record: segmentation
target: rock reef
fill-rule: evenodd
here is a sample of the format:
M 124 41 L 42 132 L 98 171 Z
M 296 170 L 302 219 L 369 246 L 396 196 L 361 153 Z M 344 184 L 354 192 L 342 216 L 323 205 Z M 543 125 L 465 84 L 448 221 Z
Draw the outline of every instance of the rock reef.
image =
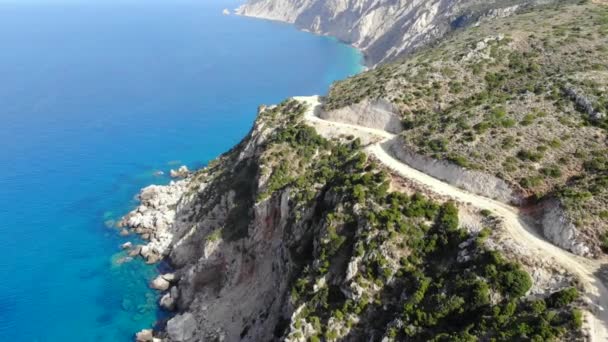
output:
M 140 205 L 122 218 L 118 225 L 126 228 L 135 233 L 140 235 L 143 239 L 149 242 L 144 245 L 134 247 L 138 253 L 150 263 L 158 262 L 165 254 L 173 238 L 175 217 L 178 204 L 188 186 L 189 180 L 185 179 L 184 180 L 174 181 L 167 185 L 162 186 L 156 185 L 152 185 L 142 189 L 138 197 Z M 127 246 L 123 245 L 123 248 L 132 248 L 132 246 Z

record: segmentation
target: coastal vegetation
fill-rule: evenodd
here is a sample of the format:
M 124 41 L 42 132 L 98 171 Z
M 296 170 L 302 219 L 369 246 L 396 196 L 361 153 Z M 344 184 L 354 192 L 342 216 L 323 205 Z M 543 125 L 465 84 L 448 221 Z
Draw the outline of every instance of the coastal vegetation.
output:
M 484 338 L 499 341 L 526 340 L 540 341 L 578 336 L 581 326 L 581 317 L 577 307 L 578 293 L 575 288 L 568 288 L 544 298 L 531 298 L 526 296 L 532 285 L 532 278 L 520 265 L 486 246 L 489 229 L 472 235 L 460 227 L 456 203 L 450 202 L 438 203 L 419 193 L 411 195 L 389 191 L 389 176 L 361 151 L 359 141 L 348 137 L 338 140 L 326 140 L 302 122 L 303 107 L 295 101 L 288 101 L 266 111 L 262 116 L 271 120 L 276 127 L 265 148 L 260 169 L 272 171 L 257 201 L 266 201 L 288 189 L 294 201 L 294 211 L 302 213 L 308 208 L 317 208 L 310 224 L 313 249 L 297 256 L 300 271 L 293 278 L 290 299 L 297 309 L 286 331 L 288 338 L 331 341 L 346 338 L 366 338 L 370 336 L 384 336 L 391 340 L 470 341 Z M 304 215 L 296 215 L 294 225 L 306 224 Z M 281 168 L 285 159 L 297 167 Z M 469 258 L 459 258 L 464 252 Z
M 516 191 L 533 202 L 557 198 L 568 218 L 585 237 L 591 246 L 596 246 L 608 232 L 608 221 L 602 213 L 608 205 L 608 172 L 606 168 L 608 108 L 608 7 L 591 1 L 561 3 L 533 8 L 522 14 L 485 22 L 477 27 L 457 32 L 440 43 L 394 63 L 387 64 L 335 84 L 327 97 L 326 110 L 333 110 L 368 99 L 387 99 L 398 108 L 405 130 L 402 138 L 405 147 L 416 153 L 447 161 L 467 169 L 481 171 L 504 180 Z

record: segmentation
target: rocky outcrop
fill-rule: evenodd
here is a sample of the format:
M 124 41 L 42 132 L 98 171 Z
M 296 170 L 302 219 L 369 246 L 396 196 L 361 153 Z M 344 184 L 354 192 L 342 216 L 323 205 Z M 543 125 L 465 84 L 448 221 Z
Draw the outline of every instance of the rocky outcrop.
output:
M 173 237 L 176 212 L 178 204 L 188 187 L 189 179 L 173 181 L 169 184 L 164 186 L 152 185 L 142 189 L 138 197 L 140 201 L 140 205 L 128 214 L 119 222 L 119 226 L 128 228 L 132 231 L 140 235 L 144 240 L 148 240 L 148 244 L 136 247 L 140 254 L 150 263 L 158 261 L 164 255 L 171 242 Z
M 478 171 L 466 169 L 450 162 L 436 159 L 418 154 L 410 149 L 403 143 L 403 139 L 399 136 L 394 139 L 388 141 L 383 144 L 383 148 L 390 153 L 393 157 L 414 168 L 436 178 L 458 187 L 479 195 L 497 200 L 506 203 L 520 204 L 523 199 L 521 195 L 517 193 L 503 180 L 489 174 Z
M 165 291 L 169 289 L 171 283 L 175 278 L 173 274 L 165 274 L 157 276 L 152 282 L 151 281 L 150 287 L 157 290 L 161 291 Z
M 167 324 L 166 331 L 168 336 L 172 341 L 179 342 L 191 341 L 193 338 L 197 329 L 197 323 L 194 317 L 191 313 L 188 312 L 183 314 L 176 316 L 169 320 Z
M 304 227 L 288 225 L 296 213 L 291 207 L 289 190 L 282 191 L 256 204 L 256 192 L 265 188 L 267 179 L 259 171 L 260 155 L 264 150 L 266 139 L 271 130 L 262 120 L 258 120 L 251 132 L 242 142 L 213 165 L 180 182 L 174 182 L 167 187 L 148 187 L 140 193 L 141 206 L 123 219 L 125 226 L 150 230 L 155 243 L 147 247 L 167 256 L 175 271 L 168 279 L 166 274 L 159 276 L 151 282 L 151 287 L 164 292 L 159 303 L 161 307 L 177 313 L 156 336 L 164 341 L 190 342 L 204 340 L 249 341 L 266 341 L 274 339 L 274 329 L 284 317 L 289 317 L 291 309 L 288 304 L 288 288 L 293 270 L 299 264 L 292 253 L 306 245 Z M 197 176 L 200 172 L 207 173 L 210 177 L 203 182 Z M 165 219 L 172 221 L 174 225 L 165 225 Z M 179 200 L 178 191 L 185 199 Z M 166 239 L 156 239 L 160 234 Z
M 401 120 L 394 106 L 388 101 L 381 99 L 371 101 L 369 100 L 364 100 L 358 103 L 338 109 L 329 111 L 321 111 L 318 113 L 319 117 L 325 120 L 334 121 L 372 128 L 378 129 L 397 134 L 402 131 L 402 127 Z
M 143 330 L 142 330 L 136 334 L 136 341 L 139 342 L 149 342 L 153 341 L 153 333 L 151 329 L 145 329 Z
M 319 34 L 330 35 L 351 44 L 365 53 L 369 65 L 374 65 L 391 60 L 420 48 L 455 29 L 473 25 L 481 20 L 510 15 L 524 7 L 541 3 L 549 3 L 553 0 L 525 0 L 507 1 L 491 0 L 487 1 L 475 0 L 252 0 L 237 9 L 237 14 L 292 23 L 298 27 Z
M 190 175 L 190 171 L 187 166 L 183 165 L 176 170 L 172 169 L 170 171 L 170 176 L 173 178 L 185 178 L 189 176 Z
M 544 211 L 542 221 L 543 235 L 554 244 L 580 256 L 592 257 L 601 253 L 599 246 L 588 245 L 589 239 L 585 239 L 581 233 L 576 227 L 566 214 L 563 206 L 558 199 L 549 199 L 544 205 Z
M 564 87 L 564 91 L 567 96 L 575 103 L 576 107 L 588 115 L 589 119 L 593 121 L 598 121 L 602 120 L 606 118 L 606 113 L 601 112 L 595 108 L 589 96 L 586 96 L 582 91 L 577 89 L 570 84 L 569 84 Z

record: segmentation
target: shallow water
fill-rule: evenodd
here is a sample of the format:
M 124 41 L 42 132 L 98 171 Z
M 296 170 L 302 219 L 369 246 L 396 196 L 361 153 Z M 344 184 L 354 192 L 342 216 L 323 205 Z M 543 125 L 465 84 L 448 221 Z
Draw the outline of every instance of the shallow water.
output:
M 162 315 L 156 307 L 157 294 L 146 287 L 156 270 L 138 260 L 121 264 L 120 244 L 130 239 L 120 237 L 111 224 L 135 205 L 134 196 L 146 184 L 167 182 L 167 178 L 154 176 L 154 172 L 185 164 L 191 167 L 201 166 L 239 141 L 250 129 L 258 104 L 276 103 L 289 96 L 324 93 L 331 82 L 360 71 L 361 56 L 352 49 L 329 38 L 311 36 L 286 25 L 220 14 L 223 7 L 234 8 L 240 1 L 225 0 L 211 1 L 186 0 L 172 1 L 55 1 L 0 2 L 0 247 L 4 255 L 0 262 L 0 335 L 2 341 L 131 341 L 135 331 L 153 324 Z

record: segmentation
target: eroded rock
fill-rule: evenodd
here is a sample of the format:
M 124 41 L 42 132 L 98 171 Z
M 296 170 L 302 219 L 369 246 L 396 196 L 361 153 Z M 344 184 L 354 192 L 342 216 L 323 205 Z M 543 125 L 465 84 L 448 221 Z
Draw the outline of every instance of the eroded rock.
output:
M 166 332 L 172 341 L 180 342 L 187 341 L 193 337 L 196 330 L 196 322 L 193 315 L 188 312 L 174 317 L 167 322 Z

